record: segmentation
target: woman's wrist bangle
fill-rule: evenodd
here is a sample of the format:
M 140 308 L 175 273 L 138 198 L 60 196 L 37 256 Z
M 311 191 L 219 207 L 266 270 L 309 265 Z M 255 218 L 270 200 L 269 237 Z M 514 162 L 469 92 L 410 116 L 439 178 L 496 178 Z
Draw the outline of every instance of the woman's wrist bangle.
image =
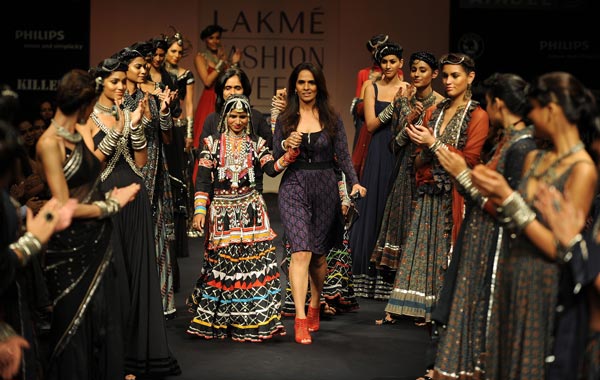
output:
M 571 252 L 574 246 L 579 243 L 583 240 L 581 233 L 576 234 L 566 245 L 562 245 L 558 239 L 556 239 L 556 251 L 557 259 L 565 263 L 570 261 L 572 257 L 572 253 Z
M 226 64 L 225 61 L 221 60 L 219 60 L 217 64 L 215 66 L 215 70 L 219 73 L 221 73 L 223 70 Z
M 42 245 L 38 238 L 34 236 L 31 232 L 25 232 L 25 234 L 18 239 L 17 242 L 10 244 L 9 248 L 14 251 L 19 251 L 21 254 L 21 262 L 22 266 L 26 266 L 33 256 L 38 255 L 42 248 Z
M 513 191 L 503 202 L 498 211 L 504 217 L 503 222 L 514 228 L 520 232 L 530 223 L 536 219 L 536 213 L 530 208 L 522 197 L 517 191 Z
M 286 139 L 283 139 L 281 142 L 281 147 L 284 151 L 287 150 L 286 145 L 285 147 Z
M 443 144 L 440 140 L 436 139 L 429 147 L 430 151 L 433 153 L 435 153 L 438 149 L 442 148 L 446 148 L 445 144 Z

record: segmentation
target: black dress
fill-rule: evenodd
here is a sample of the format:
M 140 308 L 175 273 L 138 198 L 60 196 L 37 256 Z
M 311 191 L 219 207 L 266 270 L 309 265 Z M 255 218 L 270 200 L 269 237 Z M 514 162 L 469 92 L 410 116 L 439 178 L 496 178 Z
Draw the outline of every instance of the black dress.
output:
M 53 306 L 50 332 L 47 338 L 49 358 L 46 379 L 66 380 L 95 379 L 111 380 L 123 378 L 123 362 L 121 322 L 118 304 L 113 303 L 118 293 L 115 280 L 115 266 L 111 259 L 113 254 L 110 242 L 112 224 L 110 219 L 95 219 L 74 219 L 70 227 L 56 234 L 50 239 L 45 257 L 45 276 Z M 104 198 L 98 187 L 100 170 L 100 163 L 82 141 L 74 146 L 73 152 L 67 152 L 68 156 L 63 168 L 69 189 L 69 197 L 78 199 L 79 203 L 91 203 Z
M 123 314 L 125 355 L 125 370 L 127 374 L 160 376 L 177 375 L 181 373 L 179 366 L 168 346 L 155 251 L 153 221 L 150 201 L 139 169 L 134 165 L 132 151 L 127 141 L 127 130 L 119 142 L 114 154 L 107 158 L 106 166 L 101 176 L 102 181 L 101 188 L 105 191 L 135 183 L 140 184 L 140 189 L 135 199 L 124 207 L 119 213 L 112 217 L 114 228 L 112 236 L 112 246 L 118 268 L 126 270 L 120 273 L 119 282 L 122 304 L 125 309 Z M 106 136 L 106 128 L 93 113 L 92 118 L 101 129 L 93 138 L 96 145 Z

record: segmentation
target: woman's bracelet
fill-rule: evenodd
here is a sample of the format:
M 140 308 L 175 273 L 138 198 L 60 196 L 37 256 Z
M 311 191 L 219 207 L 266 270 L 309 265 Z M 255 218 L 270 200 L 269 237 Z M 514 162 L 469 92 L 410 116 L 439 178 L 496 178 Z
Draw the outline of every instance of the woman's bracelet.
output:
M 286 139 L 283 139 L 281 142 L 281 147 L 284 151 L 287 150 L 286 145 L 285 147 Z
M 208 193 L 202 192 L 197 192 L 195 193 L 194 202 L 194 215 L 206 215 L 207 213 L 207 207 L 210 203 Z
M 226 64 L 225 61 L 221 60 L 219 60 L 217 64 L 215 66 L 215 70 L 219 73 L 221 73 L 223 70 Z
M 21 257 L 21 262 L 22 266 L 26 266 L 33 256 L 38 255 L 42 248 L 42 245 L 38 238 L 34 236 L 31 232 L 25 232 L 25 234 L 19 238 L 16 242 L 9 245 L 9 248 L 14 251 L 18 251 L 22 254 Z
M 140 151 L 147 147 L 147 140 L 144 131 L 143 123 L 135 128 L 131 127 L 130 130 L 131 131 L 130 135 L 132 147 L 135 151 Z
M 445 144 L 443 143 L 438 139 L 436 139 L 433 144 L 429 146 L 430 151 L 433 153 L 437 152 L 438 149 L 443 148 L 447 148 Z
M 162 115 L 164 114 L 160 114 L 159 121 L 160 129 L 163 131 L 169 131 L 173 126 L 173 120 L 171 116 L 170 109 L 169 109 L 167 113 L 168 114 Z
M 194 122 L 194 118 L 190 116 L 189 116 L 187 117 L 186 118 L 187 123 L 186 128 L 186 138 L 191 139 L 195 138 L 194 137 L 193 135 L 193 131 L 194 125 L 193 127 Z
M 100 208 L 100 215 L 97 219 L 103 219 L 111 216 L 119 212 L 121 207 L 118 201 L 112 197 L 108 197 L 105 201 L 96 201 L 92 203 Z
M 380 120 L 381 124 L 384 124 L 391 120 L 393 113 L 394 109 L 394 105 L 392 101 L 383 111 L 381 111 L 376 117 Z
M 572 258 L 572 254 L 571 252 L 574 246 L 579 243 L 583 241 L 583 236 L 579 233 L 573 237 L 566 245 L 562 245 L 558 239 L 555 239 L 556 247 L 556 251 L 557 259 L 565 263 L 569 262 Z
M 105 136 L 102 140 L 98 145 L 98 149 L 106 156 L 111 156 L 115 149 L 117 145 L 119 140 L 122 136 L 122 134 L 118 132 L 114 129 L 111 129 Z
M 498 210 L 503 217 L 503 222 L 515 228 L 519 233 L 530 223 L 536 219 L 536 214 L 527 204 L 522 197 L 517 191 L 513 191 L 501 205 Z
M 465 191 L 470 197 L 471 199 L 479 204 L 482 209 L 489 198 L 483 196 L 479 190 L 472 184 L 471 177 L 471 172 L 469 168 L 465 168 L 464 170 L 459 173 L 456 177 L 456 181 L 462 186 Z

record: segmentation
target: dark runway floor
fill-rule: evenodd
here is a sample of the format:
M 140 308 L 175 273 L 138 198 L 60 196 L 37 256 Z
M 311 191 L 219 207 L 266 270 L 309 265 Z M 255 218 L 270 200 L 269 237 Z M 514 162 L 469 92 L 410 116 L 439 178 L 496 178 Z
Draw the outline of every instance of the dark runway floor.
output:
M 192 316 L 185 305 L 185 300 L 195 284 L 202 263 L 202 239 L 190 239 L 190 257 L 178 259 L 181 275 L 181 289 L 176 295 L 177 317 L 167 323 L 169 344 L 182 369 L 182 375 L 169 379 L 190 380 L 210 379 L 215 380 L 338 380 L 412 380 L 424 373 L 424 356 L 428 340 L 427 330 L 423 327 L 416 327 L 411 319 L 399 320 L 393 325 L 376 326 L 374 320 L 383 317 L 385 302 L 359 298 L 359 309 L 353 312 L 338 315 L 322 320 L 320 332 L 312 333 L 313 341 L 312 345 L 301 345 L 294 342 L 293 318 L 283 319 L 288 334 L 262 343 L 241 343 L 228 340 L 208 340 L 188 335 L 185 331 Z M 275 243 L 281 256 L 282 253 L 280 237 L 283 231 L 277 208 L 276 194 L 265 194 L 273 227 L 279 236 Z M 281 284 L 285 284 L 284 276 Z

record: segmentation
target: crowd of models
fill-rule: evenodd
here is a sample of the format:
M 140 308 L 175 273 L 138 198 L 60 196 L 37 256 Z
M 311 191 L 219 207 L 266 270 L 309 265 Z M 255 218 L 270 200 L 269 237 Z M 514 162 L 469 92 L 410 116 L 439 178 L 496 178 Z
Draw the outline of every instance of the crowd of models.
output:
M 350 147 L 340 113 L 332 107 L 323 68 L 306 61 L 293 68 L 286 88 L 276 89 L 269 118 L 250 106 L 251 82 L 243 70 L 242 51 L 233 47 L 229 56 L 221 43 L 222 27 L 210 24 L 199 35 L 206 46 L 195 56 L 194 67 L 205 89 L 194 108 L 195 75 L 178 63 L 191 47 L 180 31 L 131 44 L 87 70 L 71 69 L 61 78 L 53 101 L 41 104 L 39 118 L 21 118 L 18 94 L 4 85 L 0 99 L 1 270 L 0 377 L 7 379 L 126 379 L 163 378 L 182 374 L 167 340 L 166 323 L 176 315 L 175 294 L 181 286 L 177 258 L 189 256 L 187 237 L 204 237 L 204 254 L 201 271 L 186 303 L 191 313 L 187 333 L 200 338 L 260 342 L 287 334 L 282 318 L 294 317 L 293 340 L 310 345 L 320 329 L 321 313 L 332 315 L 359 309 L 357 297 L 378 299 L 386 302 L 377 325 L 391 325 L 406 317 L 429 332 L 425 374 L 419 379 L 600 379 L 600 279 L 598 165 L 600 154 L 600 118 L 594 96 L 579 79 L 566 72 L 547 72 L 528 82 L 515 73 L 496 73 L 479 81 L 474 60 L 464 53 L 448 53 L 439 58 L 424 50 L 411 53 L 406 70 L 411 82 L 405 81 L 403 47 L 382 33 L 366 42 L 374 64 L 359 71 L 351 109 L 356 135 Z M 263 176 L 281 176 L 278 205 L 283 225 L 283 247 L 277 247 L 263 193 Z M 444 95 L 432 88 L 440 76 Z

